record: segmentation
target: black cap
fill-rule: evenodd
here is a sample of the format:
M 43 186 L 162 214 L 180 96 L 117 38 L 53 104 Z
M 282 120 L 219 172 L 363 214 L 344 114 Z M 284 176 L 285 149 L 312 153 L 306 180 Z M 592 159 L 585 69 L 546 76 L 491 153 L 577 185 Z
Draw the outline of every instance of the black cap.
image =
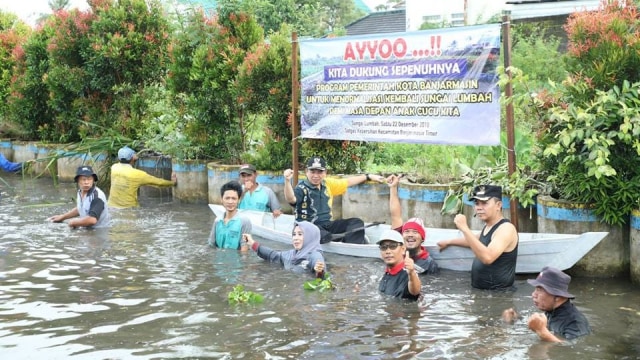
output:
M 77 182 L 79 176 L 91 176 L 93 177 L 95 182 L 97 182 L 98 178 L 96 174 L 93 170 L 91 166 L 87 166 L 85 165 L 77 168 L 76 175 L 74 178 L 74 181 Z
M 326 161 L 321 157 L 311 157 L 307 162 L 307 169 L 310 170 L 322 170 L 322 171 L 326 170 Z
M 486 201 L 493 197 L 497 198 L 502 200 L 502 189 L 500 186 L 492 185 L 482 185 L 474 187 L 473 193 L 470 200 L 477 200 Z

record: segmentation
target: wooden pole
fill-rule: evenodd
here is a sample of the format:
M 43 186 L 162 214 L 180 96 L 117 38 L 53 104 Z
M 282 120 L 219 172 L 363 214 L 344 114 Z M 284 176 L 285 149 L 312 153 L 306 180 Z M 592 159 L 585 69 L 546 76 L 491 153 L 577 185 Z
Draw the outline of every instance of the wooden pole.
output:
M 293 180 L 294 187 L 298 183 L 299 165 L 298 161 L 299 155 L 299 147 L 298 140 L 299 133 L 298 110 L 298 97 L 299 91 L 298 70 L 298 45 L 297 32 L 292 32 L 292 54 L 291 58 L 292 80 L 292 92 L 291 96 L 292 102 L 291 109 L 292 117 L 291 115 L 292 122 L 291 126 L 292 130 L 292 158 Z
M 504 58 L 504 62 L 505 72 L 509 80 L 505 87 L 505 96 L 510 100 L 513 94 L 512 84 L 511 83 L 512 75 L 510 70 L 511 62 L 510 16 L 510 12 L 504 12 L 502 20 Z M 514 115 L 514 111 L 512 102 L 508 100 L 506 107 L 506 120 L 507 140 L 508 162 L 508 171 L 510 178 L 516 170 L 515 138 Z M 517 230 L 518 228 L 518 199 L 510 196 L 510 220 Z

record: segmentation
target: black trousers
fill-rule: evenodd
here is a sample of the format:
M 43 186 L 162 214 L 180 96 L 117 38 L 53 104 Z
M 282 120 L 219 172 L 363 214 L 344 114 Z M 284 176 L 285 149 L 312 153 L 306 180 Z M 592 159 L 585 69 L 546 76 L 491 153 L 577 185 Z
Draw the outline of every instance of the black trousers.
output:
M 347 219 L 341 219 L 327 222 L 320 224 L 315 224 L 319 227 L 321 234 L 321 243 L 326 243 L 332 241 L 332 235 L 347 233 L 342 237 L 333 240 L 347 243 L 360 244 L 365 244 L 366 242 L 365 238 L 364 223 L 360 218 L 349 218 Z

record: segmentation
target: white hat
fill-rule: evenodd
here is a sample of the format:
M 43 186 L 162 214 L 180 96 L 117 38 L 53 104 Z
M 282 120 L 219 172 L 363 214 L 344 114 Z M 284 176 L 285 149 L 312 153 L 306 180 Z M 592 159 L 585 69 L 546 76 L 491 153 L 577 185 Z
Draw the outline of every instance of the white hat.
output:
M 380 239 L 377 243 L 378 244 L 379 244 L 384 241 L 392 241 L 404 244 L 404 241 L 402 235 L 397 231 L 393 229 L 387 229 L 381 234 Z

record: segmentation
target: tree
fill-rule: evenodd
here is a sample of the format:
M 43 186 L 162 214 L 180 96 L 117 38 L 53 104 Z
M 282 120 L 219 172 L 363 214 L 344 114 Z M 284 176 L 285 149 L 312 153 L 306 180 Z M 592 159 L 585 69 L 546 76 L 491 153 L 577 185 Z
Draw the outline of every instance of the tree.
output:
M 54 12 L 62 10 L 69 9 L 68 8 L 70 4 L 70 0 L 50 0 L 48 3 L 50 9 Z

